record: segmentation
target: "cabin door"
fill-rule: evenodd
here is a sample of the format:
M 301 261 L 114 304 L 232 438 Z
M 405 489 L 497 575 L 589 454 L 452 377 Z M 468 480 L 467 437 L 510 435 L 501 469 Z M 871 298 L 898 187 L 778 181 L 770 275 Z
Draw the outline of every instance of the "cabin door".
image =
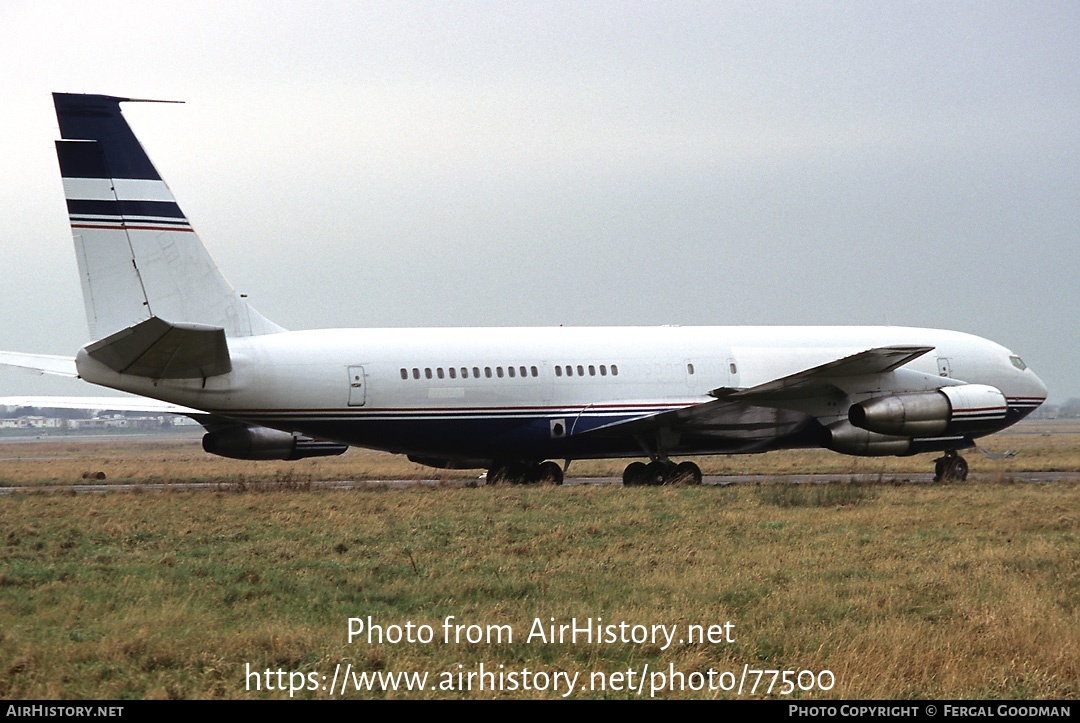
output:
M 366 401 L 366 378 L 363 366 L 348 366 L 349 380 L 349 385 L 348 406 L 363 406 Z

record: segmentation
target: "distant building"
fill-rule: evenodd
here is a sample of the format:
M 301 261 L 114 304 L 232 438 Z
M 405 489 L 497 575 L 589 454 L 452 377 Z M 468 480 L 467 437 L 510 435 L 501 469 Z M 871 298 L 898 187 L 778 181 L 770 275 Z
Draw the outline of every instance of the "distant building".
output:
M 70 417 L 73 410 L 65 409 L 59 410 L 43 408 L 15 407 L 2 408 L 4 418 L 0 418 L 0 430 L 39 430 L 76 431 L 122 429 L 156 430 L 188 426 L 198 426 L 198 422 L 188 417 L 179 415 L 163 414 L 155 415 L 143 413 L 100 413 L 93 417 L 79 418 Z M 48 416 L 41 414 L 22 414 L 18 416 L 10 416 L 28 411 L 41 412 L 59 412 L 65 416 Z

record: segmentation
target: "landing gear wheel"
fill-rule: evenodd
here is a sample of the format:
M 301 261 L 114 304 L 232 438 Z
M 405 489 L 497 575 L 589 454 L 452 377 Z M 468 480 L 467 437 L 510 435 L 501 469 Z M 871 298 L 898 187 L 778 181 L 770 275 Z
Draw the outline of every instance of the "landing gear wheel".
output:
M 556 485 L 562 485 L 564 477 L 562 469 L 557 463 L 551 461 L 547 461 L 533 467 L 531 476 L 535 478 L 534 481 L 541 484 L 548 483 Z
M 528 480 L 530 466 L 519 463 L 497 463 L 488 471 L 487 482 L 488 485 L 502 484 L 525 484 Z
M 533 482 L 532 471 L 535 467 L 525 463 L 517 463 L 510 465 L 509 472 L 510 476 L 509 483 L 516 485 L 529 484 Z
M 671 477 L 674 469 L 673 465 L 665 464 L 662 462 L 651 462 L 646 466 L 647 480 L 646 484 L 653 486 L 660 486 L 666 484 Z
M 625 469 L 623 475 L 623 486 L 637 486 L 647 483 L 648 475 L 647 465 L 641 462 L 631 462 Z
M 700 485 L 702 482 L 702 473 L 697 464 L 687 461 L 678 464 L 674 469 L 670 479 L 670 484 Z
M 945 475 L 945 479 L 949 481 L 954 481 L 961 482 L 965 481 L 968 473 L 968 465 L 964 457 L 956 456 L 946 470 Z
M 948 451 L 944 456 L 935 460 L 935 482 L 961 482 L 966 480 L 968 473 L 968 464 L 965 459 L 954 451 Z
M 491 486 L 507 482 L 508 465 L 501 463 L 494 463 L 487 473 L 486 485 Z

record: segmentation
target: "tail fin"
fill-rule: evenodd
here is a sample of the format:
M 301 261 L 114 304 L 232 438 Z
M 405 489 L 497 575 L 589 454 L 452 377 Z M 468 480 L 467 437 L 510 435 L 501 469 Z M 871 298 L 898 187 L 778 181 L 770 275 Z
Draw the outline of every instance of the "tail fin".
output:
M 119 103 L 134 100 L 109 96 L 53 93 L 62 140 L 55 142 L 78 259 L 88 323 L 96 340 L 155 317 L 175 323 L 199 324 L 223 328 L 227 336 L 247 336 L 278 332 L 283 330 L 252 309 L 224 278 L 122 116 Z

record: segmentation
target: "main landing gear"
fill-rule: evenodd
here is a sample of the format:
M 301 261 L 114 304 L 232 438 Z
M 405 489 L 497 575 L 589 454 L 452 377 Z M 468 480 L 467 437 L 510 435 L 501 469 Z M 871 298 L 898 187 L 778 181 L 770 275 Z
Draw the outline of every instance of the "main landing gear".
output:
M 941 457 L 935 460 L 935 471 L 934 482 L 951 482 L 958 481 L 960 482 L 965 481 L 968 473 L 968 464 L 965 459 L 958 454 L 955 450 L 949 450 Z
M 702 473 L 697 464 L 688 461 L 677 464 L 669 461 L 661 461 L 657 460 L 647 464 L 642 462 L 632 462 L 625 469 L 623 475 L 623 486 L 640 486 L 647 485 L 652 486 L 674 484 L 699 485 L 702 481 Z
M 487 485 L 504 483 L 509 484 L 547 484 L 562 485 L 564 477 L 563 470 L 558 464 L 552 461 L 547 461 L 540 463 L 496 462 L 487 473 Z

